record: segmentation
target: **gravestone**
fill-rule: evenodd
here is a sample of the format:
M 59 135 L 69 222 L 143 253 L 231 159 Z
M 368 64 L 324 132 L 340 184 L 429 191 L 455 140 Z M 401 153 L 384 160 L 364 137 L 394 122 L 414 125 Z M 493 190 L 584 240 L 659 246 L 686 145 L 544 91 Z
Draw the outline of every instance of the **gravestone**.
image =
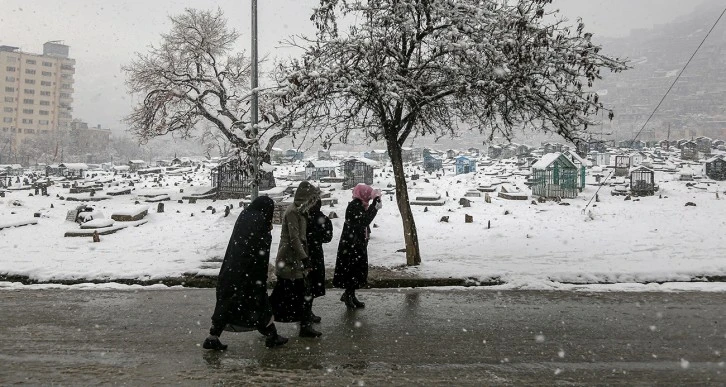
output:
M 67 213 L 66 219 L 64 220 L 68 221 L 75 222 L 78 215 L 79 210 L 77 209 L 72 209 L 74 210 L 69 210 Z
M 469 215 L 470 214 L 465 214 L 465 223 L 473 223 L 473 216 Z
M 157 213 L 163 213 L 164 211 L 164 203 L 158 203 L 157 206 Z

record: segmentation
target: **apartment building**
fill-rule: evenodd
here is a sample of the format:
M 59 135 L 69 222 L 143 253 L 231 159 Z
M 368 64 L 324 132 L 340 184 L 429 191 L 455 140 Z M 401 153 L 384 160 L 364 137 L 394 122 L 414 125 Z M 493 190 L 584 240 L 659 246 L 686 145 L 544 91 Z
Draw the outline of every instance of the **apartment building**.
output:
M 18 47 L 0 46 L 0 138 L 5 138 L 12 150 L 33 136 L 50 136 L 60 131 L 70 130 L 74 85 L 75 61 L 69 57 L 69 46 L 55 42 L 48 42 L 43 45 L 43 54 L 24 53 Z

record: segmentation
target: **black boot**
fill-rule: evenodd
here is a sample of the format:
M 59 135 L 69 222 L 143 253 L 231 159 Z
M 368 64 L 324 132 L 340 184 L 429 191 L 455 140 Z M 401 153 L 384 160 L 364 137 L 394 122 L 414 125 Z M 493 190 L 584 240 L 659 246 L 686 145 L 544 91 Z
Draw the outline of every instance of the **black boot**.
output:
M 204 342 L 202 346 L 205 349 L 218 350 L 223 351 L 221 350 L 225 350 L 229 347 L 228 346 L 221 343 L 221 342 L 217 336 L 212 336 L 210 335 Z
M 342 295 L 340 299 L 340 300 L 344 302 L 347 308 L 352 309 L 356 309 L 357 307 L 352 300 L 350 292 L 346 290 Z
M 365 303 L 358 300 L 354 292 L 351 292 L 350 297 L 350 299 L 357 309 L 358 308 L 363 308 L 365 307 Z
M 314 323 L 321 323 L 321 319 L 322 320 L 320 316 L 318 316 L 311 312 L 310 319 L 311 322 Z
M 267 348 L 271 348 L 283 345 L 288 342 L 288 338 L 282 336 L 277 333 L 276 327 L 274 323 L 262 329 L 259 329 L 259 332 L 266 336 L 265 344 Z
M 314 338 L 319 337 L 323 334 L 313 328 L 310 322 L 301 322 L 299 336 L 302 337 L 307 337 Z

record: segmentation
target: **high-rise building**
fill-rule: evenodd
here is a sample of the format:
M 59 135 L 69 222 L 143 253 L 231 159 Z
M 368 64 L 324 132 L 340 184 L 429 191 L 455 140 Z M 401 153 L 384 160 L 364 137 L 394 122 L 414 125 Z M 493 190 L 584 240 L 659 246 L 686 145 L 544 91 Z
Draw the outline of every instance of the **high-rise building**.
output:
M 18 47 L 0 46 L 0 140 L 4 139 L 5 144 L 0 143 L 0 153 L 5 157 L 25 141 L 42 136 L 49 137 L 70 129 L 74 86 L 75 60 L 69 57 L 69 46 L 56 42 L 48 42 L 43 45 L 43 54 L 24 53 Z

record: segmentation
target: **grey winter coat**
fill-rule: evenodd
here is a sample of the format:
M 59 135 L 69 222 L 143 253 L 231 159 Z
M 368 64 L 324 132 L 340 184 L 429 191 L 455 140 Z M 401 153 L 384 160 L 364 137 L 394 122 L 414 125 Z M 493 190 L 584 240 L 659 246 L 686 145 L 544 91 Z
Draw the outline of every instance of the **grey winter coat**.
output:
M 319 198 L 319 190 L 307 181 L 302 181 L 296 191 L 293 204 L 289 205 L 285 211 L 283 216 L 280 242 L 276 259 L 276 275 L 281 278 L 291 280 L 304 278 L 308 267 L 308 256 L 307 239 L 306 235 L 307 231 L 307 213 Z

